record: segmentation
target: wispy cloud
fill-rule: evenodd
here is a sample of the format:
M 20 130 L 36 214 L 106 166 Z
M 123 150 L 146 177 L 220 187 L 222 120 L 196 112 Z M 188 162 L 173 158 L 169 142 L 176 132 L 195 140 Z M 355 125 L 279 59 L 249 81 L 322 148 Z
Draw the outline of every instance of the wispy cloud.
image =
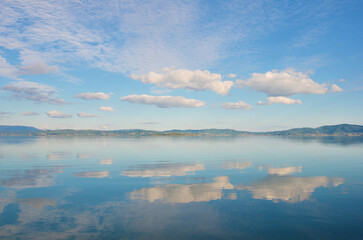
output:
M 73 97 L 82 99 L 87 100 L 106 100 L 110 98 L 110 95 L 102 92 L 97 92 L 95 93 L 89 92 L 85 93 L 81 93 Z
M 251 105 L 246 103 L 243 101 L 237 101 L 239 102 L 234 102 L 226 103 L 222 104 L 222 107 L 226 109 L 234 109 L 245 110 L 249 110 L 253 107 Z
M 54 110 L 46 112 L 47 116 L 51 118 L 70 118 L 73 116 L 70 114 L 68 114 Z
M 331 87 L 330 92 L 341 92 L 344 90 L 335 84 L 332 84 Z
M 19 74 L 23 75 L 24 74 L 46 74 L 53 73 L 58 71 L 58 67 L 56 65 L 50 66 L 42 62 L 38 62 L 30 65 L 24 66 L 19 66 Z
M 160 124 L 160 122 L 154 121 L 147 121 L 143 122 L 135 122 L 138 124 L 149 125 L 153 125 Z
M 11 92 L 13 97 L 16 99 L 24 99 L 32 101 L 38 103 L 47 103 L 57 105 L 70 104 L 63 100 L 55 97 L 57 90 L 51 86 L 27 81 L 18 81 L 4 86 L 0 88 L 0 91 L 7 91 Z
M 20 0 L 2 0 L 0 4 L 0 24 L 1 31 L 0 44 L 3 48 L 18 51 L 21 65 L 30 65 L 40 62 L 64 65 L 72 63 L 86 63 L 90 66 L 108 71 L 119 72 L 145 72 L 154 71 L 163 67 L 173 65 L 179 68 L 200 69 L 217 62 L 240 51 L 245 51 L 247 47 L 243 48 L 241 43 L 256 36 L 270 33 L 280 26 L 285 25 L 294 26 L 309 19 L 310 27 L 315 23 L 316 32 L 320 32 L 324 28 L 316 25 L 340 8 L 343 3 L 335 2 L 327 4 L 323 4 L 312 1 L 303 3 L 270 1 L 254 1 L 250 0 L 241 2 L 232 1 L 214 6 L 206 7 L 206 2 L 176 0 L 172 1 L 157 0 L 153 1 L 138 1 L 133 0 L 117 1 L 107 0 L 100 2 L 96 1 L 88 2 L 77 1 L 31 0 L 24 2 Z M 294 45 L 306 45 L 307 40 L 302 40 Z M 314 30 L 309 36 L 315 36 Z
M 201 90 L 212 90 L 218 94 L 227 95 L 230 89 L 233 85 L 233 81 L 222 81 L 222 77 L 221 74 L 212 73 L 206 70 L 205 71 L 197 70 L 192 71 L 187 69 L 177 69 L 163 68 L 162 73 L 150 72 L 148 74 L 138 75 L 131 75 L 131 78 L 141 81 L 144 83 L 154 84 L 160 87 L 171 89 L 182 89 Z
M 20 115 L 23 116 L 32 116 L 39 115 L 39 113 L 37 112 L 21 112 Z
M 6 117 L 11 113 L 9 112 L 4 112 L 0 111 L 0 119 L 2 119 Z
M 259 105 L 263 105 L 280 104 L 302 104 L 302 102 L 301 100 L 297 100 L 281 96 L 276 96 L 278 97 L 267 97 L 267 98 L 266 102 L 259 101 L 257 104 Z
M 140 95 L 128 95 L 130 96 L 121 97 L 121 100 L 126 102 L 144 104 L 155 105 L 161 108 L 180 107 L 191 107 L 196 108 L 204 106 L 205 102 L 193 99 L 189 99 L 179 96 L 162 96 Z
M 77 112 L 77 116 L 81 118 L 96 118 L 100 116 L 97 115 L 83 112 L 79 112 L 78 114 Z

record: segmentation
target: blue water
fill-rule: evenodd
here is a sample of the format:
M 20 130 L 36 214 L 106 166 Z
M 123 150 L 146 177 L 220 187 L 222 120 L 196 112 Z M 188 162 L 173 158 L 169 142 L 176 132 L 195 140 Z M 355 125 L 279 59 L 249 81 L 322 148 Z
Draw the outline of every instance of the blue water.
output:
M 0 137 L 0 239 L 290 239 L 363 239 L 363 139 L 356 137 L 297 138 L 255 137 L 227 138 L 171 137 L 120 138 L 22 137 Z

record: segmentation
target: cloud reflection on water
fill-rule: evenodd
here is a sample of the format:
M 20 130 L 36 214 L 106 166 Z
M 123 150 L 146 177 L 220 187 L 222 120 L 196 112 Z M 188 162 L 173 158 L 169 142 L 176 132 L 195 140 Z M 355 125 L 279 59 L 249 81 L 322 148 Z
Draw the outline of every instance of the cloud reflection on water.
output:
M 144 188 L 139 190 L 133 191 L 130 195 L 130 200 L 138 200 L 136 199 L 145 200 L 150 202 L 159 201 L 165 203 L 179 203 L 202 202 L 209 202 L 207 201 L 222 199 L 223 195 L 222 189 L 232 189 L 235 187 L 229 182 L 229 178 L 226 176 L 215 177 L 213 183 L 207 183 L 185 184 L 173 184 L 158 186 L 151 188 Z
M 1 179 L 0 184 L 4 186 L 5 187 L 17 189 L 35 188 L 39 188 L 52 186 L 55 185 L 55 177 L 56 173 L 62 173 L 63 171 L 63 167 L 61 166 L 57 166 L 55 167 L 44 169 L 33 169 L 27 170 L 22 174 L 16 174 L 11 177 L 12 178 L 2 180 Z
M 270 176 L 251 184 L 250 186 L 235 186 L 239 190 L 247 190 L 251 192 L 254 199 L 263 199 L 270 200 L 275 202 L 282 201 L 293 203 L 295 203 L 310 199 L 311 195 L 317 189 L 315 188 L 332 186 L 336 187 L 345 182 L 343 178 L 329 178 L 325 176 L 309 177 L 280 176 Z
M 167 163 L 165 164 L 149 164 L 137 166 L 136 169 L 121 171 L 120 175 L 131 177 L 163 177 L 180 176 L 184 176 L 188 174 L 192 174 L 196 171 L 200 171 L 205 170 L 205 166 L 202 164 L 195 164 L 173 163 Z
M 273 175 L 284 176 L 294 174 L 292 173 L 302 172 L 302 167 L 300 166 L 298 167 L 283 167 L 279 168 L 275 167 L 269 167 L 268 166 L 267 171 L 269 175 Z
M 93 172 L 79 172 L 72 174 L 77 177 L 90 178 L 101 178 L 108 177 L 109 175 L 109 171 L 97 171 Z
M 246 161 L 248 162 L 228 162 L 223 164 L 222 167 L 226 169 L 237 169 L 241 170 L 252 166 L 252 162 L 250 161 Z

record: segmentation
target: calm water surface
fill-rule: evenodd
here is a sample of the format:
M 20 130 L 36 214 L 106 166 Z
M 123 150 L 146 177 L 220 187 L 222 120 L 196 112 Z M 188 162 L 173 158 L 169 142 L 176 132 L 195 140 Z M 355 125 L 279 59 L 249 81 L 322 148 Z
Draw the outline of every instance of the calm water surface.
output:
M 363 138 L 284 138 L 262 137 L 227 138 L 168 137 L 128 138 L 64 138 L 0 137 L 0 239 L 290 239 L 363 239 Z

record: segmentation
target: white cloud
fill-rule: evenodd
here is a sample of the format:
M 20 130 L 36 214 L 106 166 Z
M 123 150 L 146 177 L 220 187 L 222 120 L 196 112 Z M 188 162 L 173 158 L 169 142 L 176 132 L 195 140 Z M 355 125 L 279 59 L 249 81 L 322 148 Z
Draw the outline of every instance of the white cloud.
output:
M 20 115 L 23 116 L 32 116 L 39 115 L 39 113 L 37 112 L 21 112 Z
M 204 106 L 205 102 L 193 99 L 189 99 L 179 96 L 154 96 L 146 95 L 142 94 L 144 95 L 131 95 L 123 97 L 122 96 L 120 100 L 132 103 L 136 103 L 145 104 L 155 105 L 162 108 L 179 107 L 195 107 L 195 108 Z
M 197 70 L 192 71 L 185 69 L 176 69 L 164 68 L 161 73 L 149 72 L 148 74 L 138 75 L 131 75 L 131 78 L 147 83 L 154 84 L 160 87 L 171 89 L 180 89 L 203 90 L 211 90 L 219 94 L 226 95 L 229 91 L 233 84 L 233 81 L 222 81 L 222 77 L 220 74 L 212 73 L 206 70 L 205 71 Z
M 54 65 L 53 66 L 49 66 L 46 64 L 42 62 L 38 62 L 30 65 L 23 66 L 19 66 L 19 74 L 46 74 L 53 73 L 58 71 L 58 67 Z
M 324 94 L 328 92 L 328 84 L 320 84 L 314 81 L 310 78 L 308 73 L 298 72 L 292 69 L 288 69 L 280 71 L 274 70 L 264 73 L 253 73 L 251 78 L 244 80 L 237 80 L 236 83 L 240 88 L 247 86 L 254 90 L 266 93 L 271 96 L 287 96 L 297 94 Z
M 240 101 L 236 102 L 226 103 L 222 104 L 222 107 L 226 109 L 236 109 L 245 110 L 249 110 L 253 107 L 251 105 L 246 103 L 243 101 Z
M 83 118 L 91 118 L 100 117 L 97 115 L 83 112 L 79 112 L 78 114 L 77 112 L 77 116 Z
M 301 100 L 297 100 L 281 96 L 276 96 L 278 97 L 267 97 L 267 98 L 266 102 L 259 101 L 257 104 L 259 105 L 263 105 L 280 104 L 302 104 Z
M 81 93 L 75 96 L 75 98 L 78 98 L 86 100 L 106 100 L 110 98 L 110 95 L 108 94 L 106 94 L 102 92 L 98 92 L 94 93 L 90 92 L 85 92 L 87 93 Z
M 49 111 L 45 113 L 49 116 L 47 117 L 54 118 L 70 118 L 73 116 L 70 114 L 68 114 L 53 110 L 51 111 Z
M 18 81 L 4 86 L 0 88 L 0 91 L 8 91 L 12 92 L 13 97 L 17 99 L 25 99 L 30 100 L 37 103 L 47 103 L 56 105 L 69 104 L 62 99 L 59 99 L 54 97 L 57 91 L 56 89 L 50 86 L 33 82 L 25 81 Z
M 341 92 L 344 90 L 342 89 L 338 86 L 336 84 L 332 84 L 334 85 L 331 85 L 331 90 L 329 91 L 334 92 Z
M 99 110 L 104 111 L 113 112 L 114 110 L 112 107 L 108 106 L 101 106 L 100 105 Z

